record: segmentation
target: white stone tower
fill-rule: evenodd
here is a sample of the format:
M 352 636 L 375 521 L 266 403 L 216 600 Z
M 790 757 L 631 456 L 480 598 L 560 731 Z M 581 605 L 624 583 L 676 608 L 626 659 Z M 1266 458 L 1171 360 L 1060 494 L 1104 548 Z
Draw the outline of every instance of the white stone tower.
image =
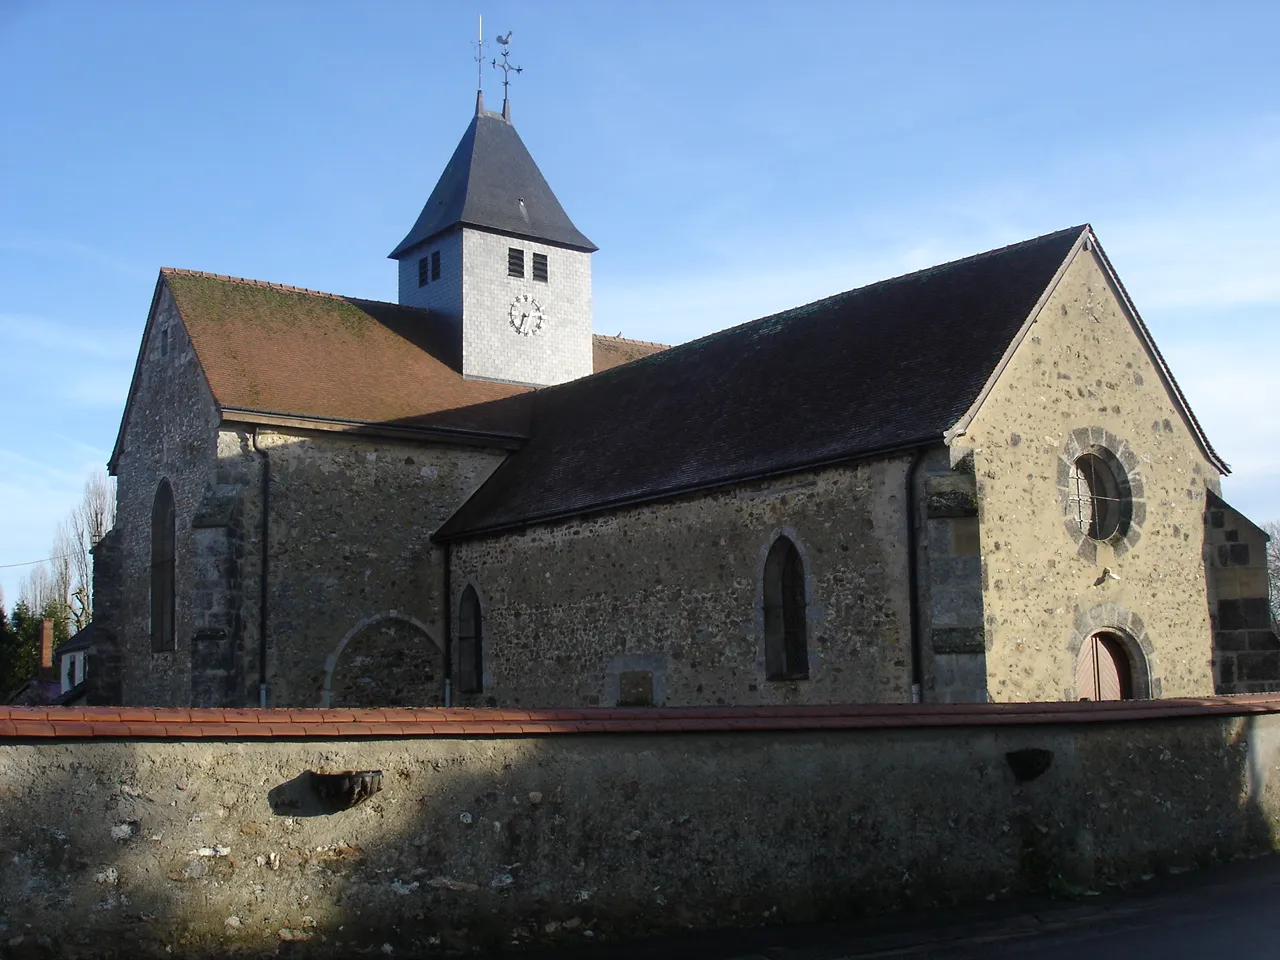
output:
M 486 110 L 479 92 L 475 115 L 412 229 L 389 257 L 399 262 L 399 303 L 437 311 L 459 323 L 463 377 L 545 386 L 592 374 L 591 254 L 598 248 L 572 224 L 511 123 L 508 101 L 501 114 Z

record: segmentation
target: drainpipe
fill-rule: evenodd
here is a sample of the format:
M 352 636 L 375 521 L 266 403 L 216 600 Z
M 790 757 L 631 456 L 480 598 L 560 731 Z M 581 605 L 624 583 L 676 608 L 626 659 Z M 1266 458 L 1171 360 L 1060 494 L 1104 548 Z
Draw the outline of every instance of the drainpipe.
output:
M 443 631 L 444 635 L 444 704 L 446 708 L 452 707 L 451 634 L 452 609 L 451 592 L 451 542 L 447 540 L 443 543 L 444 555 L 443 563 L 444 597 Z
M 919 467 L 923 461 L 927 448 L 922 446 L 916 449 L 906 475 L 905 490 L 906 494 L 905 505 L 907 524 L 908 577 L 909 599 L 911 670 L 911 703 L 923 703 L 922 688 L 923 673 L 922 660 L 922 635 L 920 619 L 918 536 L 918 520 L 915 496 L 915 483 Z
M 258 439 L 259 428 L 255 425 L 252 438 L 252 447 L 262 458 L 261 486 L 260 581 L 259 638 L 259 708 L 266 708 L 268 700 L 267 669 L 268 578 L 269 493 L 270 489 L 270 463 L 268 453 L 259 446 Z

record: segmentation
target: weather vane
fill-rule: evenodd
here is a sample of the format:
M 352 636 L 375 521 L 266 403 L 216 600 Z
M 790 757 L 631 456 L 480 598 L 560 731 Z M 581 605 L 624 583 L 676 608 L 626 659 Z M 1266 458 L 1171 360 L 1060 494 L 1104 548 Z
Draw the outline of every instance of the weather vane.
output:
M 509 31 L 505 36 L 496 36 L 496 42 L 502 46 L 501 63 L 496 58 L 491 61 L 491 66 L 501 68 L 504 72 L 503 86 L 504 90 L 504 108 L 508 98 L 509 77 L 511 72 L 522 73 L 522 67 L 509 64 L 509 44 L 513 32 Z M 508 112 L 504 109 L 504 113 Z

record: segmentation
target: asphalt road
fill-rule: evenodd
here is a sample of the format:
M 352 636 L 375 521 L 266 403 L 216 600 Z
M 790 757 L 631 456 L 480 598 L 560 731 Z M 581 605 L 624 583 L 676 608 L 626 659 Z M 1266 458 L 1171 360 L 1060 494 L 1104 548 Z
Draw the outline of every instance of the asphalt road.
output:
M 936 958 L 954 960 L 1017 958 L 1112 960 L 1155 957 L 1165 960 L 1235 960 L 1280 958 L 1280 855 L 1157 880 L 1131 891 L 1073 901 L 1029 900 L 989 904 L 969 910 L 910 914 L 849 923 L 718 932 L 625 945 L 611 944 L 521 954 L 529 960 L 853 960 L 857 958 Z

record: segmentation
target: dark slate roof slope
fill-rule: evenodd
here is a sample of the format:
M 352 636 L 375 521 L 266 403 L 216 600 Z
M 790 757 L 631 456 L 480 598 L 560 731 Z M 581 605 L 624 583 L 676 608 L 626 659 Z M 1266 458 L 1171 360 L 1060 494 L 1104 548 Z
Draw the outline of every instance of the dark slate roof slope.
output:
M 938 440 L 968 410 L 1084 229 L 1080 226 L 851 291 L 723 331 L 584 379 L 535 392 L 530 438 L 437 533 L 440 539 L 491 531 L 709 486 Z
M 473 119 L 432 192 L 414 226 L 389 257 L 397 259 L 417 245 L 457 225 L 468 225 L 589 252 L 598 248 L 572 224 L 512 124 L 497 113 L 481 110 Z

